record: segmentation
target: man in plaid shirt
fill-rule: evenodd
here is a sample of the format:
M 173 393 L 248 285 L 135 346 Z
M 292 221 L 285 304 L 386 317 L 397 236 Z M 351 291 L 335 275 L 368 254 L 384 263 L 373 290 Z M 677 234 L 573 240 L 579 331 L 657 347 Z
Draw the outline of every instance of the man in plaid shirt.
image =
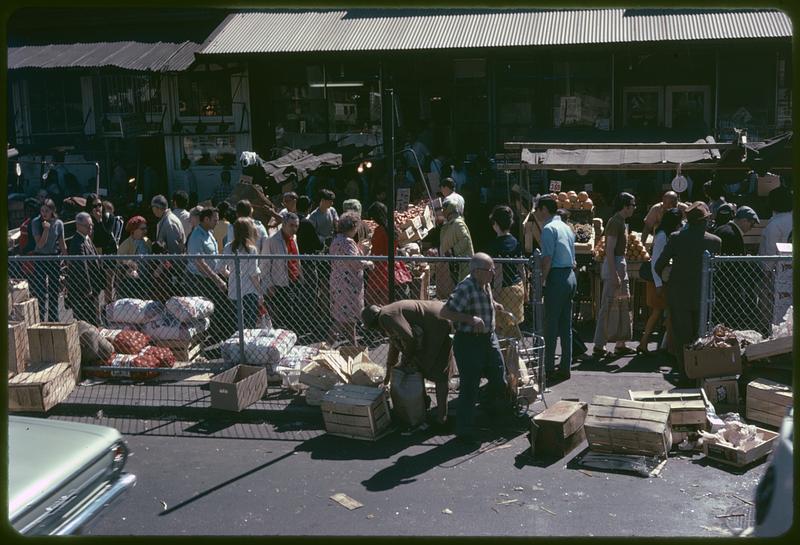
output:
M 457 406 L 456 436 L 463 442 L 475 446 L 477 441 L 472 430 L 474 410 L 478 396 L 481 376 L 487 376 L 488 382 L 489 406 L 485 408 L 491 417 L 511 415 L 511 407 L 506 398 L 505 365 L 494 329 L 496 311 L 505 312 L 503 306 L 492 299 L 491 285 L 495 272 L 494 261 L 486 253 L 476 253 L 470 263 L 470 274 L 457 285 L 440 312 L 440 316 L 453 322 L 456 330 L 453 346 L 460 382 Z

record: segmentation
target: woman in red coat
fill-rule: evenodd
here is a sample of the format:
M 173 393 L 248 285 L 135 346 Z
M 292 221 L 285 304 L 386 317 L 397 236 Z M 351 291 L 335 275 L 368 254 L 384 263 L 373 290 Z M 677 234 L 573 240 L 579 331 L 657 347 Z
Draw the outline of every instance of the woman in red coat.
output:
M 370 255 L 379 256 L 388 256 L 389 245 L 388 238 L 388 214 L 386 206 L 380 202 L 374 202 L 367 211 L 367 217 L 378 225 L 372 234 Z M 389 304 L 388 289 L 388 263 L 384 261 L 376 261 L 374 269 L 368 272 L 366 280 L 366 303 L 381 306 Z M 412 276 L 405 264 L 401 262 L 395 262 L 395 299 L 409 298 L 409 288 L 412 281 Z M 393 253 L 397 254 L 397 245 L 395 241 Z

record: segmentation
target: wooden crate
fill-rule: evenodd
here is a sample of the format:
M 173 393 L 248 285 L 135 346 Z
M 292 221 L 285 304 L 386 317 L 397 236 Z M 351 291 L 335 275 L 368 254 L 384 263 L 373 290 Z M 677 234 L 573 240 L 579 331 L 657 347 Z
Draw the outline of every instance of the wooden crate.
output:
M 27 280 L 19 280 L 9 279 L 9 297 L 12 303 L 12 304 L 24 302 L 30 299 L 29 285 Z
M 584 425 L 587 438 L 591 449 L 595 451 L 624 454 L 637 454 L 666 457 L 672 443 L 671 430 L 669 422 L 670 406 L 665 403 L 631 401 L 605 396 L 593 396 Z
M 155 346 L 170 348 L 178 362 L 191 362 L 199 355 L 202 349 L 201 341 L 197 338 L 190 341 L 165 341 L 153 340 L 152 343 Z
M 780 428 L 781 423 L 789 408 L 793 406 L 793 395 L 791 386 L 778 383 L 767 379 L 759 378 L 748 383 L 746 394 L 746 420 L 752 421 Z
M 658 390 L 634 391 L 629 390 L 630 399 L 634 401 L 666 403 L 670 406 L 670 415 L 669 420 L 671 427 L 696 425 L 705 426 L 707 421 L 706 408 L 709 402 L 704 390 L 699 389 L 673 389 L 668 391 Z
M 427 269 L 419 276 L 414 276 L 411 285 L 411 297 L 421 300 L 428 300 L 428 289 L 430 282 L 430 273 Z
M 28 337 L 26 325 L 22 322 L 14 322 L 12 321 L 8 323 L 8 370 L 15 374 L 20 373 L 25 371 L 30 361 L 30 354 Z
M 25 372 L 19 374 L 8 380 L 9 411 L 46 412 L 69 396 L 76 384 L 76 379 L 70 363 L 63 362 L 54 364 L 43 364 L 31 367 Z
M 737 467 L 744 467 L 768 455 L 773 449 L 776 440 L 779 436 L 779 433 L 774 432 L 757 427 L 758 432 L 762 434 L 765 441 L 757 446 L 747 449 L 738 448 L 716 443 L 712 440 L 704 440 L 704 452 L 707 457 L 725 464 L 731 465 Z
M 743 356 L 750 363 L 767 358 L 784 354 L 788 354 L 792 353 L 793 336 L 788 336 L 748 345 L 744 350 Z
M 350 438 L 372 440 L 376 440 L 385 435 L 391 423 L 388 402 L 385 389 L 346 384 L 336 386 L 325 394 L 321 406 L 327 433 Z
M 30 327 L 40 322 L 38 299 L 32 298 L 26 301 L 18 303 L 14 303 L 12 306 L 12 313 L 14 320 L 24 322 L 26 327 Z
M 31 363 L 44 363 L 69 362 L 72 366 L 77 379 L 80 375 L 81 354 L 77 324 L 76 322 L 65 323 L 55 322 L 41 322 L 28 328 Z
M 562 457 L 578 446 L 585 438 L 583 427 L 588 408 L 586 403 L 561 400 L 533 417 L 530 437 L 532 449 L 536 455 Z

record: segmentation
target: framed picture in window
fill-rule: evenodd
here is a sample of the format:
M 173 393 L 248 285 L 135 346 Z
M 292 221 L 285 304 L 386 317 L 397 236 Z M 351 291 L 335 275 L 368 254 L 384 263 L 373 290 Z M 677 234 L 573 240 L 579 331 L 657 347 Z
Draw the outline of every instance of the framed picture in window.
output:
M 708 128 L 710 124 L 710 86 L 666 86 L 666 126 L 674 128 Z
M 625 87 L 623 91 L 623 127 L 628 128 L 653 128 L 662 126 L 664 119 L 663 96 L 663 88 L 658 86 L 642 86 L 640 87 Z

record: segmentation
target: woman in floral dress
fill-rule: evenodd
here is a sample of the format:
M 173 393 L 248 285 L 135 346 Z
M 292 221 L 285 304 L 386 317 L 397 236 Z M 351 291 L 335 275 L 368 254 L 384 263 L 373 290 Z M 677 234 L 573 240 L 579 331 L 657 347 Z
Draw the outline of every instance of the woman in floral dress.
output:
M 356 340 L 355 326 L 359 319 L 364 306 L 364 269 L 372 269 L 373 263 L 368 261 L 352 260 L 331 260 L 330 289 L 330 306 L 332 322 L 329 337 L 329 342 L 335 342 L 337 333 L 343 334 L 345 338 L 354 345 Z M 360 219 L 355 213 L 347 212 L 340 216 L 337 229 L 337 234 L 330 245 L 329 255 L 363 255 L 362 251 L 353 238 L 358 230 Z

